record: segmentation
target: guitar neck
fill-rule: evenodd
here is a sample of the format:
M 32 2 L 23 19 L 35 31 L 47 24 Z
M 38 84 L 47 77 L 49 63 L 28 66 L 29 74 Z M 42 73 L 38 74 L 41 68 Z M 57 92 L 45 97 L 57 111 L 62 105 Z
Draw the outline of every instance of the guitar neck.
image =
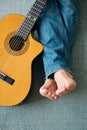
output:
M 25 41 L 30 33 L 35 23 L 38 18 L 38 17 L 40 14 L 43 8 L 46 3 L 47 0 L 36 0 L 34 4 L 29 12 L 25 18 L 19 29 L 17 30 L 16 35 L 21 36 L 23 39 Z

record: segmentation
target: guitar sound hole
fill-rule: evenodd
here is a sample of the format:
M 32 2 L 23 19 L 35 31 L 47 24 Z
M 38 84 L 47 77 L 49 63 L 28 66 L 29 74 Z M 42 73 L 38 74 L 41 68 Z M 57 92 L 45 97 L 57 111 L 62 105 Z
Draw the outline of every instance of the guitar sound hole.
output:
M 18 36 L 14 36 L 10 39 L 9 44 L 9 46 L 12 50 L 17 51 L 21 50 L 22 49 L 24 45 L 24 41 L 22 37 Z

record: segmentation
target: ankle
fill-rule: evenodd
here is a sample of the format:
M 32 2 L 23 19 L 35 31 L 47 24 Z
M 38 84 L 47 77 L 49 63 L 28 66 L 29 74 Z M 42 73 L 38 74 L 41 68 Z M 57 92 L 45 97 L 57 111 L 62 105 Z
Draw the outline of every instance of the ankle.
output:
M 63 75 L 66 75 L 72 78 L 73 78 L 73 76 L 69 71 L 64 69 L 61 69 L 57 71 L 54 73 L 54 79 L 55 77 L 61 75 L 59 76 Z

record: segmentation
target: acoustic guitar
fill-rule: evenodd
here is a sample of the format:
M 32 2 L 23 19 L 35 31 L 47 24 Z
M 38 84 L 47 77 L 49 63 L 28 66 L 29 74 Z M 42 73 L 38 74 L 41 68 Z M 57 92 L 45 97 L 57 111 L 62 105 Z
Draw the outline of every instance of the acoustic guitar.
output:
M 43 49 L 43 47 L 40 43 L 33 39 L 32 34 L 31 36 L 31 31 L 39 15 L 47 0 L 36 0 L 26 17 L 16 14 L 10 14 L 6 16 L 2 19 L 0 21 L 0 106 L 11 106 L 16 105 L 23 101 L 26 97 L 28 94 L 30 90 L 32 77 L 32 72 L 31 67 L 32 69 L 32 63 L 35 57 L 41 53 Z

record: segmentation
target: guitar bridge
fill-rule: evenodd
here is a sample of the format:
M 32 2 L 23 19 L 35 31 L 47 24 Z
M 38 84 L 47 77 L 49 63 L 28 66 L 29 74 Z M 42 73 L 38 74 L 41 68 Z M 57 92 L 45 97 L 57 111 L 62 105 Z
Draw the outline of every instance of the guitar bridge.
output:
M 10 85 L 14 85 L 13 84 L 15 80 L 1 72 L 0 73 L 0 79 L 1 79 L 6 82 L 10 84 Z

